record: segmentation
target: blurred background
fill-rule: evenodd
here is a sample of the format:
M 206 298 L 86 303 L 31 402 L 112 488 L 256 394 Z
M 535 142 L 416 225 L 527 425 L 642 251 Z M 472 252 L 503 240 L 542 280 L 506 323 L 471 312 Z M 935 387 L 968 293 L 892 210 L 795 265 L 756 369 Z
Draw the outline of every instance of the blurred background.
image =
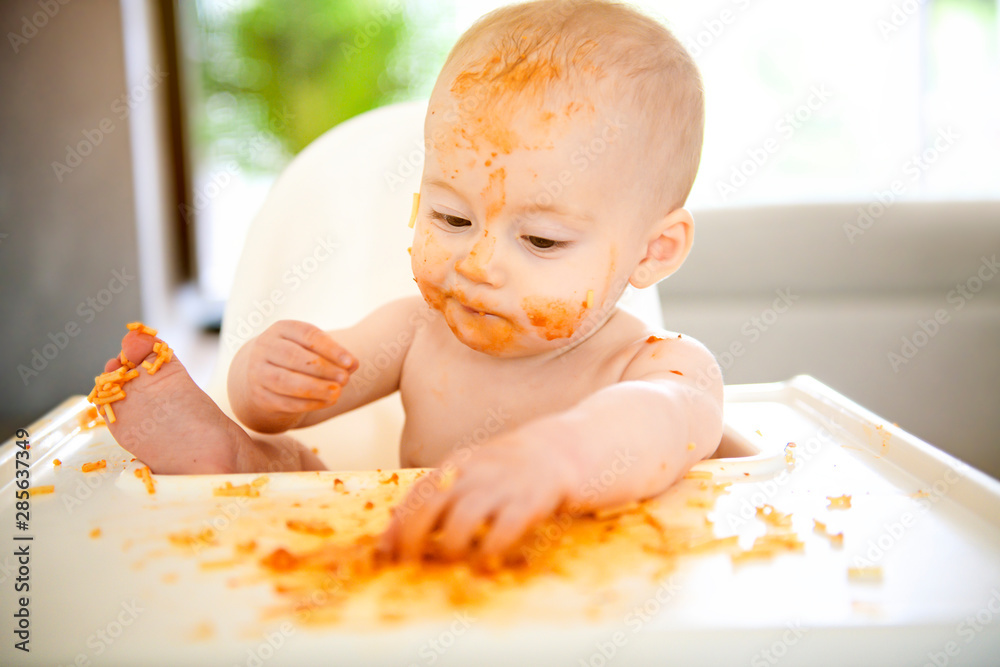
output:
M 683 270 L 659 286 L 667 327 L 699 337 L 718 355 L 728 383 L 777 381 L 808 372 L 869 409 L 995 476 L 1000 476 L 1000 284 L 995 256 L 1000 250 L 1000 25 L 997 0 L 845 0 L 836 4 L 771 0 L 728 0 L 698 3 L 653 0 L 634 3 L 664 20 L 693 53 L 704 75 L 707 99 L 706 139 L 701 170 L 689 203 L 698 222 L 695 252 Z M 218 344 L 216 335 L 247 229 L 272 184 L 293 156 L 330 128 L 371 108 L 426 97 L 452 43 L 477 17 L 504 2 L 395 0 L 200 0 L 165 2 L 138 0 L 8 0 L 0 5 L 0 90 L 0 292 L 3 374 L 0 424 L 6 433 L 30 423 L 70 395 L 88 392 L 94 373 L 115 353 L 125 322 L 140 318 L 161 329 L 201 383 L 207 380 Z

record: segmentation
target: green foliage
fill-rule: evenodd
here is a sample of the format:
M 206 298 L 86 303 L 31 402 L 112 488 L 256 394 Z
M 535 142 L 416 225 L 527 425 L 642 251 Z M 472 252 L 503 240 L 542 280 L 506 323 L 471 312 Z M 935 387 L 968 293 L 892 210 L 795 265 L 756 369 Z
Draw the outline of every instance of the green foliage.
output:
M 275 137 L 286 154 L 295 154 L 331 127 L 347 119 L 398 98 L 409 82 L 391 74 L 394 50 L 408 35 L 401 2 L 370 0 L 259 0 L 214 22 L 207 14 L 201 21 L 203 34 L 202 87 L 211 116 L 212 96 L 224 100 L 228 110 L 206 126 L 208 144 L 229 142 L 229 149 L 237 145 L 237 158 L 247 166 L 270 169 L 267 150 L 247 150 L 246 136 Z

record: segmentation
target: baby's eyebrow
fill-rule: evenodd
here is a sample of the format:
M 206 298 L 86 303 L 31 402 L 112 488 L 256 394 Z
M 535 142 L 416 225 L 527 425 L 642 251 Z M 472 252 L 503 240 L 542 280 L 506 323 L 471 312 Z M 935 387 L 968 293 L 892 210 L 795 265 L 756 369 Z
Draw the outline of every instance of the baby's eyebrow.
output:
M 535 216 L 548 214 L 580 225 L 591 225 L 594 221 L 593 216 L 587 213 L 574 211 L 553 201 L 546 203 L 540 203 L 537 197 L 518 208 L 519 215 L 529 219 Z M 424 181 L 424 185 L 441 188 L 459 197 L 462 195 L 448 182 L 438 177 L 431 176 Z
M 435 177 L 429 177 L 424 183 L 428 185 L 434 186 L 445 189 L 457 194 L 457 191 L 450 184 L 443 180 L 439 178 Z
M 592 224 L 594 220 L 593 216 L 587 213 L 574 211 L 569 209 L 554 202 L 547 204 L 540 204 L 537 202 L 533 202 L 521 208 L 521 213 L 527 217 L 542 214 L 550 214 L 560 218 L 567 219 L 582 224 Z

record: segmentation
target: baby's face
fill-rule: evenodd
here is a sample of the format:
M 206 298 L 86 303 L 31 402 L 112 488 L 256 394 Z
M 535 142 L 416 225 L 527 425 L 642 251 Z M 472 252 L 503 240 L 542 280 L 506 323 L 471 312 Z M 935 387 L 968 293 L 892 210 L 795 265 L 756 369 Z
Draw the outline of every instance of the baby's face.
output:
M 495 356 L 522 357 L 548 352 L 571 343 L 595 329 L 613 307 L 647 247 L 642 217 L 645 198 L 634 190 L 633 168 L 623 147 L 628 130 L 623 119 L 605 116 L 587 99 L 549 99 L 545 105 L 496 103 L 481 90 L 464 91 L 459 84 L 438 87 L 431 99 L 425 129 L 427 149 L 412 255 L 412 269 L 425 300 L 442 313 L 455 336 L 472 349 Z

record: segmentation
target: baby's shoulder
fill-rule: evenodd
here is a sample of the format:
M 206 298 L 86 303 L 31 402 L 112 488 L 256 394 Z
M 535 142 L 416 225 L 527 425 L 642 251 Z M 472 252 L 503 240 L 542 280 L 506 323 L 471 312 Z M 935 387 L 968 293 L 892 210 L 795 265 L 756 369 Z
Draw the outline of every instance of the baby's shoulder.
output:
M 632 316 L 628 315 L 617 338 L 620 354 L 627 360 L 623 368 L 621 380 L 649 379 L 655 377 L 672 377 L 696 383 L 703 388 L 717 384 L 721 385 L 721 371 L 714 356 L 705 345 L 690 335 L 661 328 L 652 328 Z

